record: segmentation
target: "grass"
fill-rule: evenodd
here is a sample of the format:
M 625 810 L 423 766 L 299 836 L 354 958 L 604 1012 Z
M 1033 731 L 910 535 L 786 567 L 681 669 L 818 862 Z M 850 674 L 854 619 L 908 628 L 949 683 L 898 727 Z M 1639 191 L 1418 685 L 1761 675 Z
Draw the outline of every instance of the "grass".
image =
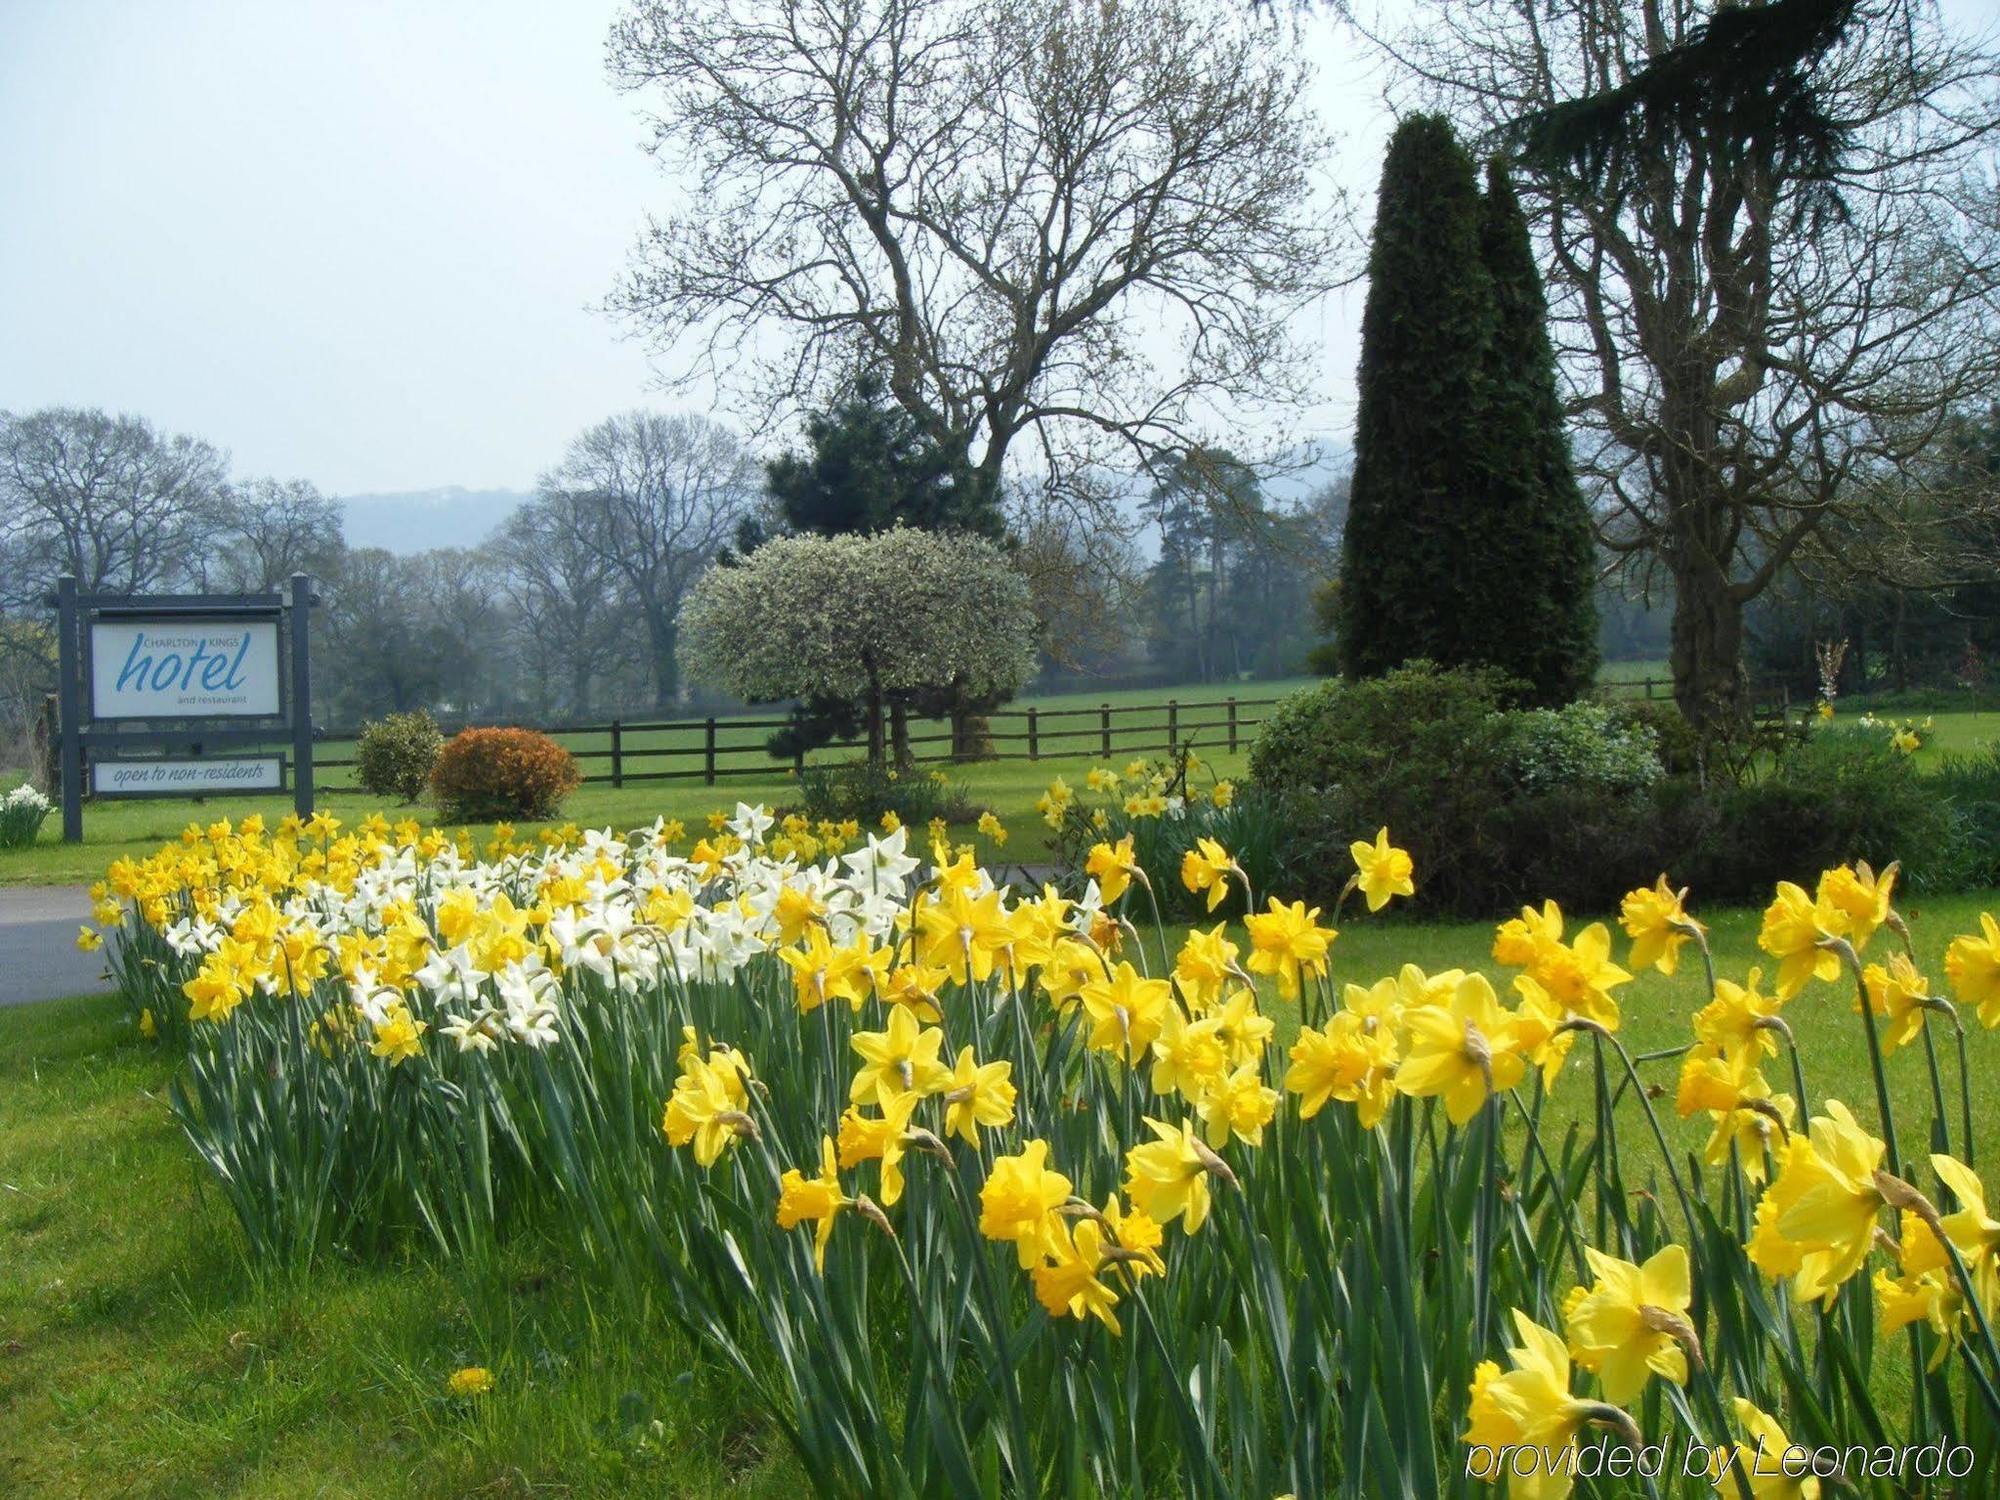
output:
M 510 1247 L 506 1263 L 469 1274 L 419 1263 L 321 1268 L 307 1285 L 260 1283 L 245 1272 L 235 1222 L 202 1184 L 166 1105 L 166 1058 L 133 1040 L 116 1000 L 96 997 L 0 1011 L 0 1378 L 0 1493 L 11 1495 L 251 1496 L 404 1495 L 779 1495 L 799 1488 L 789 1463 L 666 1324 L 608 1332 L 593 1326 L 588 1292 L 533 1246 Z M 497 1371 L 496 1392 L 473 1403 L 446 1400 L 442 1384 L 453 1368 L 477 1362 Z
M 202 1181 L 166 1110 L 167 1056 L 134 1040 L 115 1000 L 89 998 L 0 1011 L 0 1470 L 0 1492 L 29 1496 L 105 1492 L 140 1496 L 451 1495 L 681 1496 L 798 1494 L 803 1483 L 775 1442 L 666 1323 L 607 1326 L 562 1258 L 534 1242 L 509 1245 L 498 1264 L 469 1270 L 418 1261 L 321 1267 L 307 1284 L 257 1280 L 244 1269 L 236 1226 Z M 1410 961 L 1430 970 L 1489 965 L 1490 924 L 1364 918 L 1350 913 L 1334 953 L 1336 979 L 1368 981 Z M 1863 1034 L 1846 987 L 1814 986 L 1785 1011 L 1802 1044 L 1814 1102 L 1840 1096 L 1871 1122 L 1875 1112 Z M 1646 973 L 1621 991 L 1625 1041 L 1637 1053 L 1679 1045 L 1702 994 L 1701 969 L 1692 952 L 1675 978 Z M 1944 946 L 2000 901 L 2000 891 L 1915 902 L 1907 910 L 1926 972 L 1940 974 Z M 1891 1056 L 1888 1066 L 1908 1156 L 1920 1159 L 1929 1085 L 1919 1046 Z M 1755 910 L 1709 912 L 1720 972 L 1738 977 L 1758 961 Z M 1699 1147 L 1707 1127 L 1672 1118 L 1673 1060 L 1645 1065 L 1676 1152 Z M 444 1377 L 471 1362 L 499 1373 L 496 1393 L 471 1404 L 444 1398 Z M 1581 1048 L 1550 1109 L 1556 1124 L 1590 1108 Z M 1619 1113 L 1629 1164 L 1658 1163 L 1631 1095 Z M 2000 1161 L 2000 1110 L 1976 1107 L 1978 1163 Z M 1974 1025 L 1975 1080 L 1996 1041 Z M 1937 1020 L 1953 1114 L 1957 1105 L 1947 1032 Z M 1284 1044 L 1298 1024 L 1273 1004 Z

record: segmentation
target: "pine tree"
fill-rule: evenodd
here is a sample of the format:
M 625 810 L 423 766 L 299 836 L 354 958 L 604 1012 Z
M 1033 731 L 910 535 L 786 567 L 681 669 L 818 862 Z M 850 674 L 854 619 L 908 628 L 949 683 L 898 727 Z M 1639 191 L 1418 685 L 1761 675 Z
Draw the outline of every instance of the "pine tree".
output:
M 1572 468 L 1542 287 L 1526 222 L 1503 162 L 1490 162 L 1480 230 L 1480 251 L 1493 291 L 1497 318 L 1489 355 L 1483 443 L 1489 468 L 1488 497 L 1496 516 L 1487 559 L 1500 572 L 1492 587 L 1507 591 L 1507 606 L 1486 621 L 1484 658 L 1529 685 L 1531 699 L 1551 706 L 1573 700 L 1593 683 L 1598 663 L 1597 616 L 1594 597 L 1595 545 L 1591 520 Z
M 970 475 L 955 472 L 952 461 L 903 409 L 884 398 L 879 377 L 863 371 L 846 399 L 829 411 L 812 416 L 807 423 L 808 452 L 783 455 L 766 465 L 767 486 L 789 530 L 830 535 L 879 532 L 899 523 L 919 529 L 968 531 L 998 539 L 1004 532 L 998 510 Z
M 1417 114 L 1403 121 L 1390 142 L 1381 178 L 1364 314 L 1351 501 L 1342 545 L 1336 646 L 1343 671 L 1349 676 L 1375 676 L 1415 657 L 1452 665 L 1482 661 L 1491 616 L 1509 605 L 1509 595 L 1491 591 L 1493 547 L 1480 435 L 1496 316 L 1493 291 L 1480 254 L 1481 202 L 1474 165 L 1442 116 Z

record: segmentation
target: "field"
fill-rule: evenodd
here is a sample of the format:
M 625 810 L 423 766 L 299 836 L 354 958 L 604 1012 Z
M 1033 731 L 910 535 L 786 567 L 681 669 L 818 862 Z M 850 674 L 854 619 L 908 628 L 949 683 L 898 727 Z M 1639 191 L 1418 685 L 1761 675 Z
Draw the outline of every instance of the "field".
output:
M 234 1222 L 199 1177 L 166 1112 L 167 1058 L 135 1041 L 112 999 L 64 1001 L 0 1014 L 0 1242 L 0 1491 L 23 1494 L 248 1495 L 773 1495 L 799 1492 L 801 1480 L 775 1439 L 665 1323 L 613 1326 L 594 1316 L 589 1293 L 560 1257 L 533 1244 L 509 1246 L 496 1264 L 446 1271 L 425 1263 L 322 1268 L 306 1286 L 244 1275 Z M 1369 980 L 1409 960 L 1429 969 L 1489 965 L 1487 925 L 1390 921 L 1350 920 L 1335 950 L 1335 977 Z M 1817 987 L 1786 1011 L 1810 1060 L 1812 1091 L 1867 1104 L 1870 1084 L 1860 1028 L 1842 989 Z M 1622 992 L 1629 1044 L 1639 1053 L 1678 1044 L 1701 985 L 1696 965 L 1670 980 L 1648 972 Z M 1911 905 L 1920 961 L 1935 973 L 1944 944 L 2000 898 L 1988 892 Z M 1757 964 L 1755 911 L 1707 913 L 1724 975 Z M 444 1399 L 444 1376 L 465 1362 L 498 1371 L 497 1390 L 474 1405 Z M 1906 1057 L 1894 1076 L 1900 1105 L 1922 1118 L 1922 1070 Z M 2000 1151 L 2000 1125 L 1988 1110 L 1980 1123 L 1979 1159 Z M 1575 1107 L 1589 1096 L 1580 1075 L 1558 1087 L 1556 1106 Z M 1676 1146 L 1696 1146 L 1707 1127 L 1680 1126 L 1667 1116 Z M 1297 1023 L 1267 994 L 1283 1042 Z M 1672 1096 L 1674 1061 L 1647 1065 Z
M 1042 752 L 1040 760 L 1006 759 L 940 767 L 978 806 L 993 809 L 1010 832 L 1005 849 L 981 851 L 1004 862 L 1033 862 L 1045 857 L 1044 832 L 1031 804 L 1057 774 L 1076 782 L 1092 765 L 1103 763 L 1100 706 L 1114 709 L 1111 760 L 1118 762 L 1164 745 L 1166 703 L 1214 703 L 1230 695 L 1223 685 L 1191 686 L 1024 698 L 997 725 L 1005 755 L 1025 754 L 1025 710 L 1036 709 Z M 718 719 L 718 754 L 723 766 L 763 763 L 757 773 L 723 775 L 712 788 L 699 777 L 641 780 L 647 771 L 699 769 L 702 730 L 624 733 L 627 785 L 586 784 L 569 800 L 563 817 L 582 826 L 633 827 L 664 817 L 690 823 L 739 799 L 779 807 L 796 804 L 797 790 L 790 768 L 761 756 L 766 731 L 736 727 Z M 291 810 L 288 796 L 94 802 L 85 813 L 85 843 L 74 847 L 61 844 L 59 818 L 52 814 L 34 848 L 0 852 L 0 885 L 89 881 L 114 858 L 146 851 L 177 835 L 187 823 L 257 813 L 273 821 Z M 1241 776 L 1254 733 L 1250 720 L 1271 710 L 1248 705 L 1282 697 L 1313 679 L 1236 684 L 1235 695 L 1243 706 L 1237 752 L 1228 753 L 1223 729 L 1195 727 L 1223 719 L 1217 710 L 1181 714 L 1179 743 L 1192 743 L 1217 776 Z M 1947 712 L 1911 717 L 1934 720 L 1919 762 L 1980 751 L 2000 740 L 2000 712 Z M 322 770 L 320 806 L 350 822 L 377 809 L 381 800 L 353 789 L 348 768 Z M 586 775 L 608 775 L 609 736 L 601 731 L 558 736 L 584 759 Z M 1603 680 L 1622 683 L 1664 674 L 1658 662 L 1607 663 Z M 352 742 L 327 741 L 321 751 L 329 761 L 350 758 Z M 854 754 L 852 747 L 830 747 L 814 759 L 839 759 Z M 421 820 L 434 816 L 420 804 L 409 811 Z M 919 745 L 919 754 L 937 754 L 937 746 Z M 646 760 L 646 750 L 674 753 Z

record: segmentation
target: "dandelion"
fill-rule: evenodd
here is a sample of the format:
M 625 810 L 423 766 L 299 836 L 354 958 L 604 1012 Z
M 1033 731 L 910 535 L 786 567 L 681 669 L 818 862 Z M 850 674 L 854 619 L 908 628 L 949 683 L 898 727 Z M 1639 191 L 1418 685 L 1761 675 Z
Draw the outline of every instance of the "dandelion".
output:
M 496 1378 L 488 1368 L 480 1366 L 468 1366 L 456 1370 L 446 1380 L 446 1390 L 450 1396 L 461 1399 L 484 1395 L 492 1391 Z

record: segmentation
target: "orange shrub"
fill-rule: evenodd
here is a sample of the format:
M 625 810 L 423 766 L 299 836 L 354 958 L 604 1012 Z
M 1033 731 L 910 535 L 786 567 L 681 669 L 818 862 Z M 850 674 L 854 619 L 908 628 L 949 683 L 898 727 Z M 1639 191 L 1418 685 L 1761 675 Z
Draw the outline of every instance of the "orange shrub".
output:
M 522 728 L 474 728 L 461 731 L 442 748 L 431 773 L 431 787 L 443 819 L 453 822 L 480 822 L 506 818 L 546 819 L 555 815 L 564 797 L 581 782 L 581 774 L 571 753 L 546 735 Z

